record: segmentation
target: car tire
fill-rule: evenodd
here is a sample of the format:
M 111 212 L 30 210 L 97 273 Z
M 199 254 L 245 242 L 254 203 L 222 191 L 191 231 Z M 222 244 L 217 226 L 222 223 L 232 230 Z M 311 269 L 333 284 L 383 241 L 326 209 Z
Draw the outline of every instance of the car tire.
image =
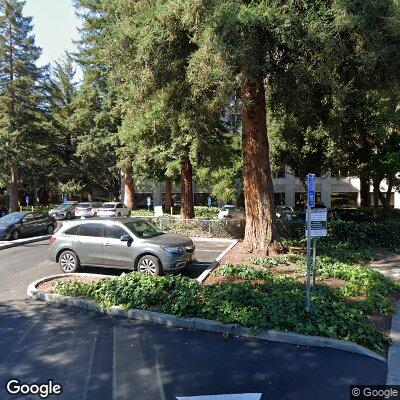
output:
M 72 251 L 69 250 L 63 251 L 59 257 L 59 263 L 60 267 L 64 273 L 72 273 L 77 272 L 81 268 L 80 261 L 76 253 Z
M 121 213 L 119 212 L 117 215 L 117 217 L 121 217 Z
M 72 218 L 72 216 L 70 212 L 67 212 L 65 218 L 67 220 L 71 220 Z
M 145 255 L 139 259 L 137 266 L 137 271 L 140 273 L 147 274 L 155 276 L 160 276 L 163 272 L 162 267 L 160 261 L 157 257 L 150 255 Z
M 49 224 L 47 227 L 47 232 L 50 236 L 51 235 L 54 233 L 55 229 L 54 225 L 53 224 Z
M 10 236 L 10 240 L 18 240 L 21 236 L 21 232 L 17 229 L 15 229 L 15 230 L 11 232 Z

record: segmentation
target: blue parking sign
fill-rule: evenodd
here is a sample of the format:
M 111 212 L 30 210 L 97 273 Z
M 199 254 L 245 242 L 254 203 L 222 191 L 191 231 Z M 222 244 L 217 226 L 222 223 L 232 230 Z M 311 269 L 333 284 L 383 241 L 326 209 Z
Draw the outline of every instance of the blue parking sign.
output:
M 307 206 L 310 207 L 314 207 L 315 205 L 315 174 L 313 174 L 309 173 L 307 176 Z

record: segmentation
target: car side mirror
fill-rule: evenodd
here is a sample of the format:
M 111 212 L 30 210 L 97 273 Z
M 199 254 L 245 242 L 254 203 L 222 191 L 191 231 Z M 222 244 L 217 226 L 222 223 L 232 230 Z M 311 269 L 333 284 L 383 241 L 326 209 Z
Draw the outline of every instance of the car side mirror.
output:
M 129 243 L 133 241 L 132 237 L 129 235 L 124 235 L 122 236 L 121 236 L 120 240 L 123 242 L 127 242 Z

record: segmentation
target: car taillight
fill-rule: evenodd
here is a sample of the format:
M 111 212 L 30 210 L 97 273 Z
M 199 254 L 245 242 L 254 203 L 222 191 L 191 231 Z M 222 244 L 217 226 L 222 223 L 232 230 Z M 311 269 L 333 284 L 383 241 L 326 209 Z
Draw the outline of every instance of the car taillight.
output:
M 56 241 L 56 237 L 51 237 L 49 240 L 50 244 L 52 244 Z
M 88 208 L 87 211 L 91 211 L 92 209 L 93 208 Z

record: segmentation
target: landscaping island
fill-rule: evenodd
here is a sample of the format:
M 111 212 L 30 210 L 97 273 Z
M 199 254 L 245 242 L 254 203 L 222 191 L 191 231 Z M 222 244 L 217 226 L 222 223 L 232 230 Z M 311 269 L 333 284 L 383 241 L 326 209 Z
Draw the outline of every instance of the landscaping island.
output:
M 340 222 L 332 224 L 328 238 L 319 240 L 318 273 L 317 284 L 312 293 L 312 308 L 310 312 L 305 311 L 305 270 L 306 260 L 303 254 L 287 254 L 274 257 L 257 257 L 246 255 L 239 244 L 229 252 L 203 286 L 186 277 L 175 275 L 152 277 L 133 272 L 112 278 L 91 280 L 77 276 L 73 278 L 64 278 L 46 283 L 39 290 L 51 291 L 63 295 L 87 298 L 95 301 L 105 308 L 115 305 L 128 309 L 152 310 L 182 317 L 196 317 L 218 321 L 225 324 L 236 324 L 251 328 L 256 332 L 262 330 L 276 330 L 348 340 L 377 351 L 384 353 L 388 346 L 391 317 L 400 292 L 400 284 L 365 265 L 373 258 L 374 248 L 383 247 L 393 250 L 400 248 L 397 234 L 400 224 L 390 234 L 386 228 L 387 238 L 368 236 L 369 227 L 375 231 L 376 226 Z M 302 245 L 302 236 L 291 227 L 291 233 L 286 229 L 286 245 Z

